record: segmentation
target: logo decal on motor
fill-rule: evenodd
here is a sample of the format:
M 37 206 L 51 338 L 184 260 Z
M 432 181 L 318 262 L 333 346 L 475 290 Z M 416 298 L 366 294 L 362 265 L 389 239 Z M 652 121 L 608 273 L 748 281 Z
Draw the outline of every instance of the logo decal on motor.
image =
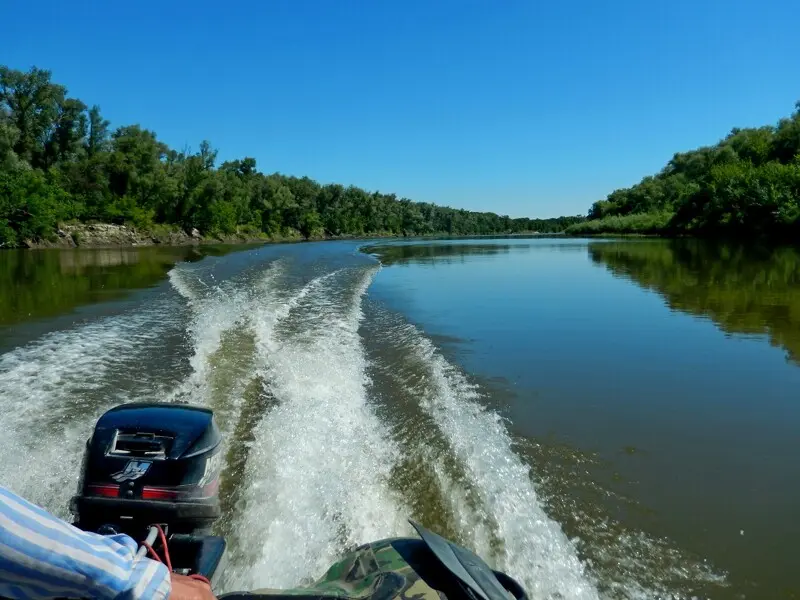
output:
M 202 477 L 198 484 L 199 487 L 204 487 L 216 479 L 219 474 L 221 466 L 221 451 L 206 459 L 203 476 Z
M 140 478 L 145 475 L 152 463 L 152 462 L 131 460 L 127 464 L 123 470 L 113 474 L 112 479 L 120 483 L 127 481 L 132 481 Z

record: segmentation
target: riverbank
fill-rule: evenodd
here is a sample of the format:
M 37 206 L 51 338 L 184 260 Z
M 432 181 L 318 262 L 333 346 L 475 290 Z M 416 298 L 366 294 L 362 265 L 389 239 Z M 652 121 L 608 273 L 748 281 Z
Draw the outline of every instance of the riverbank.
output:
M 103 223 L 78 223 L 74 224 L 62 224 L 49 239 L 26 239 L 18 246 L 0 246 L 0 249 L 65 249 L 86 248 L 91 249 L 160 246 L 180 246 L 228 244 L 286 243 L 308 241 L 362 240 L 383 239 L 428 239 L 432 240 L 453 239 L 510 239 L 532 237 L 563 237 L 564 233 L 548 233 L 528 232 L 481 235 L 452 235 L 445 232 L 429 234 L 396 234 L 389 232 L 354 234 L 326 235 L 319 231 L 307 237 L 293 229 L 281 235 L 270 236 L 260 232 L 242 231 L 238 233 L 206 235 L 195 229 L 189 232 L 174 226 L 156 225 L 151 229 L 138 229 L 132 226 Z
M 56 248 L 60 249 L 81 248 L 108 248 L 162 246 L 184 246 L 206 244 L 238 244 L 300 241 L 305 239 L 300 233 L 274 236 L 246 231 L 230 234 L 204 235 L 195 228 L 188 232 L 177 227 L 158 225 L 151 229 L 138 229 L 132 226 L 103 223 L 79 223 L 75 224 L 62 224 L 49 239 L 26 239 L 17 247 L 25 249 L 37 249 Z

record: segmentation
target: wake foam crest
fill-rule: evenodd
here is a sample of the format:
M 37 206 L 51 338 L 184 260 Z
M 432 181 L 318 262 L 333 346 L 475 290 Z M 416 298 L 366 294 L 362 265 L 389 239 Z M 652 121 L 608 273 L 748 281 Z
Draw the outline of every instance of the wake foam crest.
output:
M 469 517 L 471 511 L 457 482 L 451 480 L 444 469 L 437 469 L 444 495 L 453 505 L 453 514 L 460 515 L 472 537 L 471 545 L 481 556 L 490 558 L 497 568 L 507 572 L 519 580 L 532 598 L 562 598 L 594 600 L 599 597 L 573 545 L 556 522 L 544 512 L 531 477 L 530 469 L 512 449 L 511 439 L 499 415 L 481 405 L 477 388 L 440 354 L 436 347 L 414 327 L 409 325 L 406 333 L 413 339 L 417 351 L 430 370 L 430 392 L 422 401 L 422 407 L 432 418 L 445 437 L 457 461 L 464 468 L 471 492 L 479 497 L 482 515 Z
M 366 541 L 409 532 L 403 516 L 407 513 L 388 485 L 398 450 L 369 405 L 366 395 L 365 357 L 357 331 L 362 317 L 361 300 L 375 270 L 357 272 L 358 278 L 345 294 L 334 294 L 331 289 L 352 273 L 333 273 L 311 283 L 305 295 L 289 308 L 293 318 L 310 325 L 293 333 L 280 334 L 273 325 L 274 315 L 260 314 L 258 346 L 263 376 L 278 404 L 258 425 L 247 466 L 247 486 L 238 534 L 239 544 L 254 553 L 246 564 L 237 565 L 232 587 L 290 587 L 318 577 L 348 548 Z

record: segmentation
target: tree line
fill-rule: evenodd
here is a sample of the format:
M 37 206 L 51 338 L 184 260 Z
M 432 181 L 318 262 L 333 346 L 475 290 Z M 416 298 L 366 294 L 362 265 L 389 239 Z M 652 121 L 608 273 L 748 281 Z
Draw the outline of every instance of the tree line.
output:
M 24 72 L 0 65 L 0 245 L 15 246 L 27 239 L 53 238 L 59 224 L 72 221 L 126 223 L 146 231 L 161 224 L 190 231 L 195 228 L 207 236 L 231 234 L 268 237 L 317 237 L 351 235 L 418 235 L 433 234 L 470 235 L 535 232 L 546 233 L 559 232 L 583 218 L 529 219 L 455 209 L 349 186 L 318 183 L 312 179 L 258 171 L 254 157 L 217 163 L 217 151 L 205 140 L 195 152 L 174 150 L 158 139 L 155 133 L 136 124 L 112 128 L 99 109 L 69 95 L 65 86 L 51 82 L 51 72 L 34 67 Z
M 632 187 L 614 191 L 605 199 L 594 203 L 585 222 L 570 227 L 567 233 L 664 233 L 710 235 L 797 235 L 800 231 L 800 101 L 794 113 L 777 124 L 756 128 L 736 128 L 716 145 L 676 154 L 658 174 L 646 177 Z

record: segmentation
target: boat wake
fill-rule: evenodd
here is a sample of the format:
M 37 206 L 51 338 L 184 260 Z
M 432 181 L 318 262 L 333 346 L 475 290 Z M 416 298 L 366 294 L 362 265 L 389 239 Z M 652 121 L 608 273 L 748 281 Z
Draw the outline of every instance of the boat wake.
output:
M 5 408 L 0 430 L 0 482 L 66 518 L 69 499 L 76 487 L 83 444 L 99 414 L 119 402 L 160 400 L 204 404 L 214 409 L 227 443 L 221 495 L 224 516 L 218 527 L 230 542 L 230 564 L 224 580 L 225 590 L 297 586 L 319 577 L 343 552 L 366 541 L 412 534 L 406 519 L 412 517 L 478 552 L 493 565 L 520 579 L 532 599 L 634 598 L 643 591 L 636 583 L 604 589 L 578 549 L 546 509 L 529 462 L 519 454 L 502 418 L 488 407 L 480 389 L 452 364 L 422 331 L 368 300 L 368 289 L 379 267 L 364 257 L 331 267 L 315 263 L 302 269 L 287 258 L 261 262 L 219 282 L 202 263 L 178 264 L 169 274 L 170 288 L 155 293 L 151 302 L 129 312 L 52 333 L 0 356 L 0 400 Z

